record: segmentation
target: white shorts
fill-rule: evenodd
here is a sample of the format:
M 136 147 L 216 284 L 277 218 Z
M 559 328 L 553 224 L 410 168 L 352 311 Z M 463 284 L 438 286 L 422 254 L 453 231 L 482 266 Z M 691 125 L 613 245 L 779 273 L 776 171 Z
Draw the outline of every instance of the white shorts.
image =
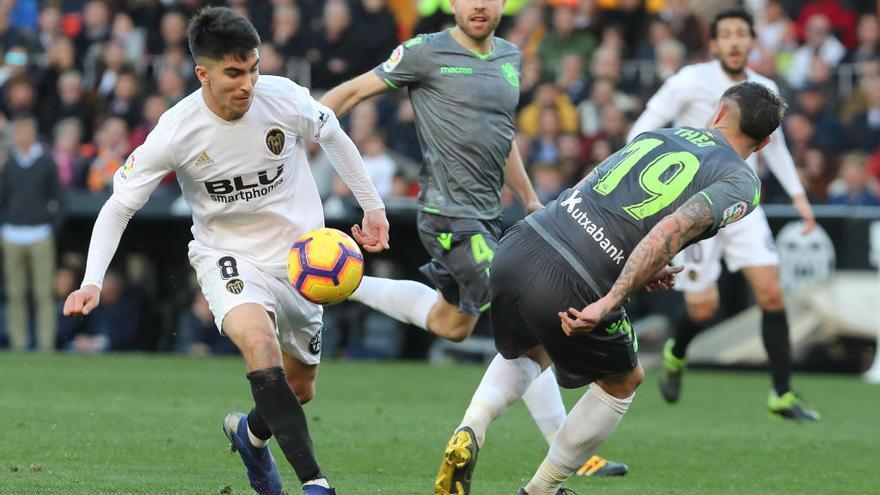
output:
M 745 267 L 779 265 L 779 257 L 766 216 L 762 208 L 758 206 L 753 212 L 744 218 L 721 229 L 716 236 L 699 242 L 688 247 L 674 258 L 674 265 L 685 265 L 685 270 L 677 276 L 676 289 L 687 292 L 698 292 L 706 289 L 717 281 L 722 271 L 721 260 L 722 255 L 729 271 L 735 272 Z
M 197 274 L 198 281 L 213 314 L 217 328 L 221 330 L 224 318 L 233 308 L 246 303 L 258 304 L 274 315 L 278 340 L 283 351 L 306 365 L 318 364 L 320 360 L 323 307 L 303 298 L 286 279 L 272 276 L 259 269 L 249 261 L 220 252 L 199 247 L 189 251 L 190 262 Z

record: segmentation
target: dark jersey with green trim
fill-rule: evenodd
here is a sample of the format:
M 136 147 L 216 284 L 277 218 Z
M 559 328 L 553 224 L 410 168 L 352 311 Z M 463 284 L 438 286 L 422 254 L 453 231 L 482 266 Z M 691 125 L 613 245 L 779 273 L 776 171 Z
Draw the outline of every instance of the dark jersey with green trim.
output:
M 603 161 L 594 172 L 574 187 L 565 191 L 545 208 L 528 217 L 526 221 L 559 252 L 599 295 L 607 293 L 619 275 L 629 255 L 639 242 L 662 219 L 676 210 L 694 195 L 700 194 L 710 203 L 714 221 L 712 227 L 694 242 L 715 235 L 719 229 L 746 216 L 758 205 L 760 181 L 718 131 L 682 127 L 648 132 L 639 135 L 624 148 Z
M 419 203 L 425 211 L 446 216 L 485 219 L 497 218 L 502 213 L 501 190 L 504 179 L 504 169 L 515 131 L 514 118 L 519 96 L 519 73 L 523 56 L 514 45 L 498 37 L 493 38 L 493 52 L 487 55 L 480 55 L 465 48 L 455 41 L 449 31 L 417 36 L 397 47 L 387 61 L 375 68 L 374 72 L 392 88 L 408 87 L 414 110 L 417 133 L 423 157 L 419 181 L 421 188 Z

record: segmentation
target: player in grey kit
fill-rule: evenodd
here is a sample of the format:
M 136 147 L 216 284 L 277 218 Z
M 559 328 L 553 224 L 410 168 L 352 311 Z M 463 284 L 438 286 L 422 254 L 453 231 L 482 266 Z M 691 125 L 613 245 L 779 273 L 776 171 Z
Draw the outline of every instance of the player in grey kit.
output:
M 654 290 L 670 288 L 680 268 L 666 265 L 686 245 L 714 235 L 719 229 L 748 215 L 758 205 L 760 182 L 743 159 L 767 144 L 783 115 L 785 104 L 774 92 L 757 83 L 745 82 L 726 90 L 708 129 L 678 128 L 644 133 L 599 165 L 596 170 L 549 205 L 516 224 L 498 244 L 491 274 L 491 319 L 500 356 L 492 362 L 446 452 L 444 463 L 457 467 L 449 476 L 451 484 L 469 485 L 475 464 L 477 438 L 484 438 L 488 424 L 514 402 L 552 361 L 561 386 L 574 389 L 589 384 L 589 390 L 569 412 L 539 469 L 520 495 L 551 495 L 608 438 L 624 415 L 644 374 L 638 362 L 636 338 L 622 305 L 643 284 Z
M 421 269 L 437 290 L 415 281 L 366 277 L 351 299 L 451 341 L 462 341 L 471 334 L 481 314 L 490 308 L 489 276 L 495 248 L 502 233 L 501 188 L 506 182 L 529 214 L 542 207 L 527 176 L 515 142 L 514 116 L 519 97 L 519 71 L 523 56 L 513 44 L 494 36 L 504 2 L 500 0 L 453 0 L 456 27 L 446 31 L 418 36 L 397 47 L 386 62 L 366 73 L 329 91 L 320 101 L 341 116 L 363 100 L 389 90 L 407 88 L 413 105 L 417 133 L 424 160 L 420 173 L 418 228 L 420 238 L 432 259 Z M 552 440 L 565 417 L 565 409 L 551 369 L 546 372 L 522 398 L 547 441 Z M 627 466 L 594 456 L 586 460 L 584 472 L 593 475 L 625 475 Z M 435 494 L 451 493 L 449 487 L 435 487 Z M 357 229 L 352 230 L 356 240 L 368 242 Z

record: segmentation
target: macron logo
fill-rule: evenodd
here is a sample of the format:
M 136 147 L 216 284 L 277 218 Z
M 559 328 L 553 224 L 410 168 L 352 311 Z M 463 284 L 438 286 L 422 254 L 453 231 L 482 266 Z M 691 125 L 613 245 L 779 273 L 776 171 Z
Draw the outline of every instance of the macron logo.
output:
M 571 196 L 558 205 L 567 209 L 567 213 L 572 217 L 612 260 L 617 265 L 621 265 L 624 261 L 625 252 L 614 245 L 604 232 L 603 227 L 599 227 L 587 216 L 587 212 L 576 207 L 584 200 L 580 196 L 580 190 L 575 190 Z

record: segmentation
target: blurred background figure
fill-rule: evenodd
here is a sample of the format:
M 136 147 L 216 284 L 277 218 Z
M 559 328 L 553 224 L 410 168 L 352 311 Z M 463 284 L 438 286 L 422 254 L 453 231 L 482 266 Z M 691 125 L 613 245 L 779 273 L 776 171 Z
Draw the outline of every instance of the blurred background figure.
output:
M 20 351 L 28 348 L 30 331 L 28 293 L 33 295 L 37 349 L 47 353 L 55 348 L 56 316 L 53 292 L 53 282 L 55 275 L 55 231 L 62 221 L 61 192 L 56 165 L 51 156 L 37 140 L 37 122 L 34 117 L 25 115 L 15 119 L 11 126 L 13 149 L 3 167 L 0 179 L 0 206 L 3 222 L 0 232 L 2 236 L 5 286 L 7 301 L 7 325 L 12 349 Z

